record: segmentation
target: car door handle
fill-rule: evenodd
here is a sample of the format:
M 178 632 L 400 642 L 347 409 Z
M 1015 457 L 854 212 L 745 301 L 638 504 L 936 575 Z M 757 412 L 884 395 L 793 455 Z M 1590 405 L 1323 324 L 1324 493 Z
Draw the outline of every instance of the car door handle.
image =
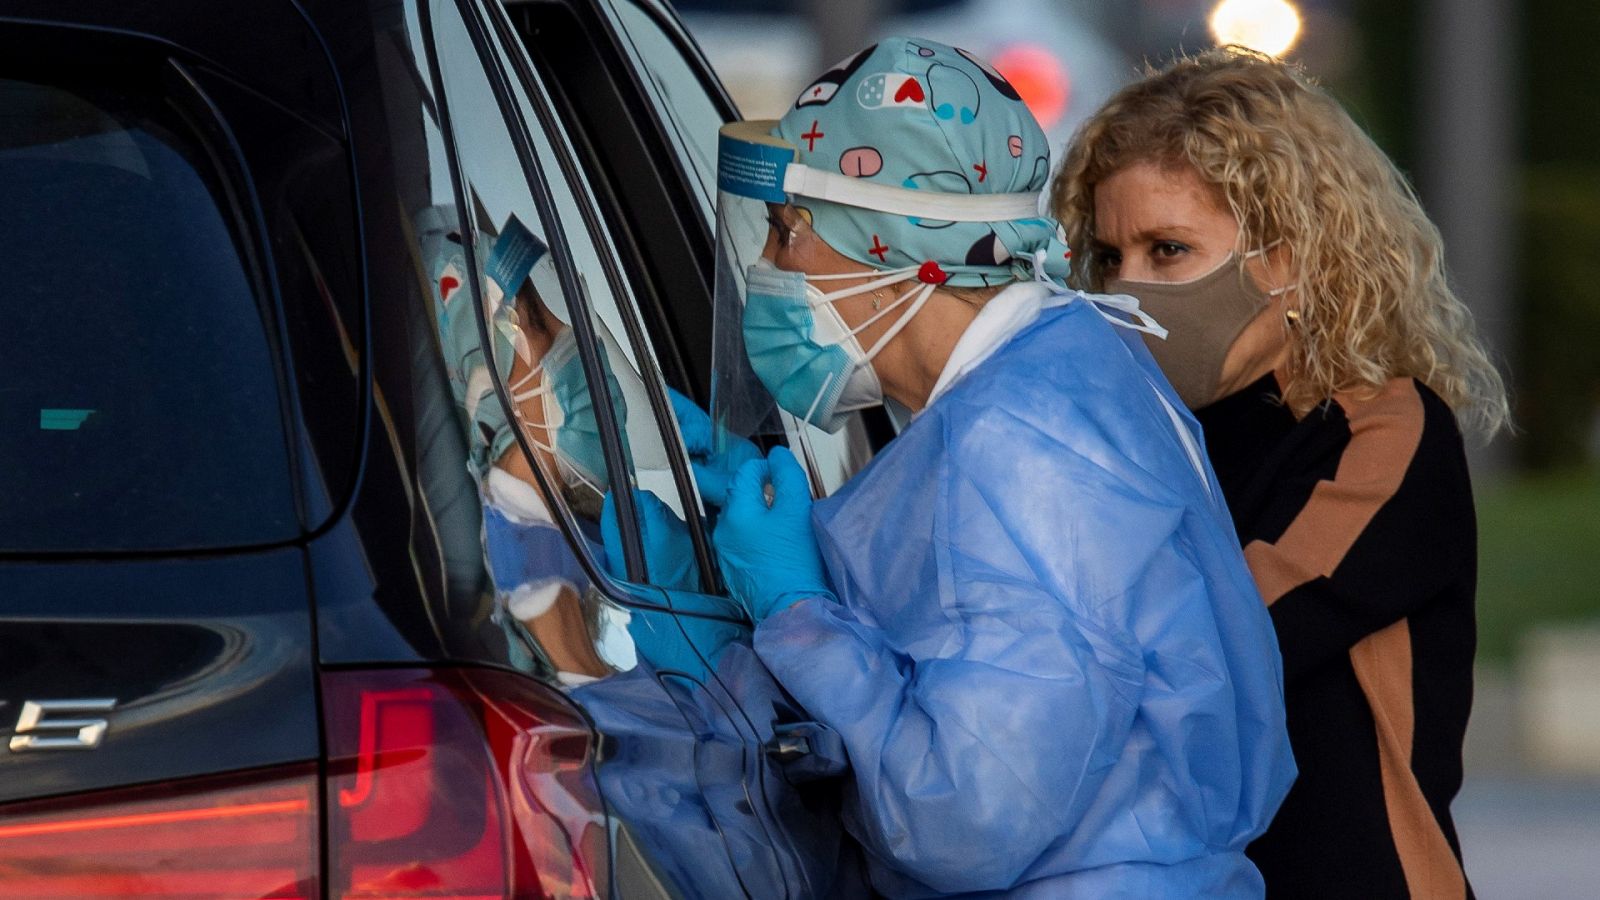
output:
M 774 725 L 772 737 L 765 744 L 765 753 L 779 764 L 791 782 L 798 783 L 842 776 L 849 770 L 848 757 L 841 738 L 834 730 L 819 722 L 807 721 Z

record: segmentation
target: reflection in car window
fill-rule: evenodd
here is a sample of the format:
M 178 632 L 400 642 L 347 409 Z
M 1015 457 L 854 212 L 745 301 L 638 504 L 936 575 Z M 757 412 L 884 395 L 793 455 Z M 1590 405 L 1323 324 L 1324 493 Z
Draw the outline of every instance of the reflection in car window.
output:
M 545 223 L 540 217 L 492 89 L 469 34 L 452 2 L 433 3 L 433 23 L 446 113 L 455 141 L 464 206 L 441 202 L 418 215 L 417 235 L 433 290 L 440 344 L 471 447 L 471 464 L 483 496 L 485 551 L 503 613 L 526 629 L 562 679 L 572 684 L 634 666 L 637 660 L 626 628 L 629 614 L 606 601 L 556 522 L 563 509 L 572 515 L 580 539 L 601 568 L 607 561 L 601 525 L 607 491 L 631 483 L 631 472 L 612 473 L 603 452 L 595 402 L 572 325 L 574 310 L 561 286 Z M 625 421 L 633 390 L 626 384 L 626 359 L 606 353 L 607 396 L 618 422 Z M 532 453 L 525 455 L 515 437 L 518 429 Z M 513 402 L 509 417 L 499 391 Z M 632 456 L 650 453 L 624 444 Z
M 549 132 L 536 127 L 530 140 L 560 217 L 576 264 L 593 277 L 585 279 L 587 303 L 606 333 L 632 340 L 610 359 L 625 358 L 630 366 L 625 382 L 642 386 L 647 378 L 664 394 L 655 351 L 639 320 L 635 296 L 622 275 L 622 265 L 608 234 L 601 230 L 603 221 L 585 171 L 573 164 L 571 140 L 553 114 L 548 116 Z M 683 496 L 671 470 L 664 465 L 642 465 L 636 452 L 637 512 L 650 582 L 675 609 L 730 620 L 744 620 L 744 613 L 729 599 L 703 593 L 693 533 L 700 525 L 698 505 Z M 679 624 L 635 613 L 629 627 L 642 653 L 659 669 L 698 673 L 731 641 L 749 638 L 747 629 L 732 622 L 698 618 Z M 630 406 L 625 432 L 630 447 L 652 446 L 666 458 L 666 441 L 679 441 L 674 424 L 664 415 L 656 419 L 646 396 Z M 517 92 L 516 97 L 528 122 L 541 120 L 531 104 L 540 101 L 549 110 L 549 95 L 536 73 L 524 67 L 529 93 Z
M 0 79 L 0 105 L 7 113 L 0 135 L 0 247 L 4 247 L 6 289 L 0 293 L 0 446 L 0 549 L 29 551 L 160 550 L 239 546 L 285 540 L 300 533 L 273 351 L 242 249 L 213 160 L 154 83 L 143 87 L 136 76 L 115 87 Z

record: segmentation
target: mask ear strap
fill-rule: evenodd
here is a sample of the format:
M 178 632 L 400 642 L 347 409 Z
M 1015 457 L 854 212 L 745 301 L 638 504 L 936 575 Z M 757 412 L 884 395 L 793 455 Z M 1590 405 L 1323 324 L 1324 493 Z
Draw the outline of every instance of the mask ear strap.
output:
M 836 372 L 830 372 L 819 389 L 816 395 L 802 420 L 808 423 L 812 423 L 812 417 L 823 398 L 827 395 L 829 387 L 837 374 Z
M 542 384 L 538 387 L 525 392 L 520 392 L 522 387 L 540 375 L 543 371 L 542 363 L 535 366 L 519 380 L 509 385 L 509 392 L 514 401 L 519 402 L 549 393 L 550 385 Z
M 912 289 L 893 305 L 898 306 L 905 298 L 917 295 L 906 311 L 865 354 L 865 359 L 869 362 L 916 317 L 920 310 L 928 301 L 934 292 L 936 284 L 928 283 Z M 885 314 L 890 309 L 884 309 Z
M 1250 251 L 1242 255 L 1247 259 L 1256 256 L 1262 256 L 1283 242 L 1283 238 L 1280 237 L 1255 250 Z
M 1263 256 L 1284 241 L 1281 237 L 1270 242 L 1258 249 L 1244 254 L 1244 258 L 1248 259 L 1254 257 Z M 1268 298 L 1275 298 L 1283 295 L 1295 289 L 1295 285 L 1291 284 L 1264 292 Z
M 823 294 L 820 303 L 834 303 L 840 300 L 881 289 L 905 281 L 918 270 L 914 268 L 905 268 L 891 271 L 864 284 Z M 837 280 L 840 275 L 808 276 L 806 281 L 821 280 Z M 866 277 L 867 274 L 846 273 L 843 277 L 852 278 Z
M 830 281 L 870 277 L 881 273 L 883 276 L 900 275 L 909 272 L 917 271 L 918 267 L 914 266 L 908 266 L 894 269 L 880 270 L 870 270 L 861 272 L 839 273 L 817 275 L 805 274 L 806 281 Z
M 850 336 L 856 336 L 876 322 L 892 313 L 907 301 L 909 297 L 919 289 L 920 285 L 914 285 L 913 287 L 901 293 L 896 299 L 854 328 L 849 330 Z
M 1088 295 L 1080 292 L 1080 296 L 1089 301 L 1106 320 L 1117 326 L 1143 333 L 1165 340 L 1169 331 L 1163 327 L 1148 313 L 1142 309 L 1138 300 L 1130 295 Z M 1133 317 L 1137 322 L 1132 322 L 1106 312 L 1105 308 L 1113 309 Z
M 552 429 L 549 425 L 537 426 L 533 425 L 523 420 L 519 416 L 518 423 L 522 428 L 525 437 L 532 446 L 544 452 L 557 461 L 558 467 L 562 461 L 560 452 L 551 444 L 546 443 L 535 438 L 528 432 L 535 428 L 540 428 L 548 434 Z M 583 484 L 598 494 L 605 494 L 595 483 L 591 481 L 575 466 L 568 461 L 565 468 Z

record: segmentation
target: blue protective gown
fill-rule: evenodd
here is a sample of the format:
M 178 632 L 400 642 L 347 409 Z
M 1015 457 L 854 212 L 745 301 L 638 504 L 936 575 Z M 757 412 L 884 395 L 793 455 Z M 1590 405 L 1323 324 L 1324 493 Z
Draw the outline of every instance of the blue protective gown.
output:
M 842 736 L 854 772 L 843 819 L 867 852 L 874 888 L 890 897 L 931 897 L 1001 891 L 1018 897 L 1243 897 L 1263 895 L 1262 880 L 1242 851 L 1267 825 L 1296 774 L 1285 729 L 1279 653 L 1270 619 L 1246 568 L 1208 463 L 1186 453 L 1173 422 L 1200 433 L 1137 339 L 1110 324 L 1085 300 L 1062 296 L 923 411 L 868 467 L 814 510 L 815 529 L 839 599 L 809 598 L 765 620 L 755 632 L 760 659 L 807 711 Z

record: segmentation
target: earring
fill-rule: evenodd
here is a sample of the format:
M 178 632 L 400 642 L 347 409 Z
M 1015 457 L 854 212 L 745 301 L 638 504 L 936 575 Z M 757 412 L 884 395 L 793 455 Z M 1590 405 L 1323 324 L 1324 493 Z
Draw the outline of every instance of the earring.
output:
M 1298 310 L 1290 309 L 1285 311 L 1285 318 L 1290 327 L 1298 324 L 1301 318 L 1301 314 Z

